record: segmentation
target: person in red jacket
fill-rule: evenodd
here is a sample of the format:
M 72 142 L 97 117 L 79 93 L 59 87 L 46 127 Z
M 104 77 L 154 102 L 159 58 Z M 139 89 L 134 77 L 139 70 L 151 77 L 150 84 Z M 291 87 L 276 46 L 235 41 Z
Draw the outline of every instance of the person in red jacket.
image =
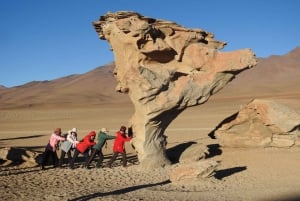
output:
M 126 128 L 125 126 L 121 126 L 120 130 L 116 133 L 116 137 L 114 141 L 113 150 L 113 154 L 111 159 L 108 163 L 107 165 L 110 169 L 113 163 L 116 159 L 119 153 L 122 155 L 122 163 L 123 167 L 126 167 L 127 163 L 125 146 L 125 142 L 131 141 L 132 137 L 127 137 L 126 134 Z
M 94 131 L 90 131 L 89 134 L 84 137 L 76 146 L 76 147 L 72 160 L 70 162 L 70 168 L 73 169 L 74 169 L 74 165 L 75 161 L 80 153 L 84 155 L 85 159 L 85 163 L 84 167 L 86 167 L 89 157 L 89 148 L 96 144 L 96 142 L 94 142 L 96 134 L 96 132 Z

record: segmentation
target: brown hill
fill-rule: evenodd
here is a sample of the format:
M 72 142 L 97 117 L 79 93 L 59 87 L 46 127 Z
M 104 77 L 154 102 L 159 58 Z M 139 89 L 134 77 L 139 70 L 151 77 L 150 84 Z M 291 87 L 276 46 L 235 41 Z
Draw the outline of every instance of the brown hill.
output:
M 129 99 L 126 95 L 115 92 L 114 88 L 116 84 L 113 73 L 114 64 L 109 64 L 103 67 L 99 67 L 87 73 L 79 75 L 72 75 L 49 81 L 35 81 L 19 86 L 0 90 L 0 108 L 34 107 L 43 105 L 59 107 L 60 106 L 65 107 L 67 106 L 82 105 L 101 104 L 107 102 L 117 102 L 128 101 Z
M 116 83 L 113 74 L 114 63 L 112 63 L 93 70 L 84 74 L 72 75 L 49 81 L 34 81 L 20 86 L 9 88 L 1 88 L 0 93 L 0 109 L 25 107 L 48 106 L 62 107 L 78 105 L 83 106 L 101 104 L 109 102 L 129 102 L 129 96 L 115 92 Z M 236 78 L 217 94 L 215 98 L 226 98 L 251 97 L 256 98 L 278 96 L 300 96 L 300 46 L 285 55 L 281 56 L 273 56 L 266 58 L 259 58 L 257 66 L 251 69 L 245 71 L 240 74 Z
M 6 89 L 6 87 L 2 85 L 0 85 L 0 90 L 5 89 Z
M 298 47 L 293 50 L 287 54 L 282 56 L 271 56 L 267 58 L 258 58 L 258 65 L 241 73 L 217 95 L 220 96 L 229 98 L 238 97 L 250 97 L 257 98 L 268 97 L 281 96 L 296 95 L 300 96 L 300 47 Z

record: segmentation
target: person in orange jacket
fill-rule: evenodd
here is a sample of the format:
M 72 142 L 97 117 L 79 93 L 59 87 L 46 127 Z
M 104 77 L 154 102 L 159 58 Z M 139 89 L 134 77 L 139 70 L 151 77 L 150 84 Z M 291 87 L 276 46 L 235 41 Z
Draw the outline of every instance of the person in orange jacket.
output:
M 96 134 L 96 132 L 94 131 L 90 131 L 89 134 L 84 137 L 76 146 L 76 147 L 72 160 L 70 161 L 70 165 L 69 165 L 71 169 L 74 169 L 74 165 L 75 161 L 80 153 L 84 155 L 85 159 L 85 163 L 84 167 L 87 167 L 87 163 L 89 158 L 89 148 L 96 144 L 96 142 L 94 142 Z
M 109 161 L 107 166 L 108 166 L 110 169 L 113 163 L 116 159 L 119 153 L 122 155 L 122 163 L 123 167 L 126 167 L 127 163 L 125 146 L 125 142 L 127 142 L 131 140 L 132 139 L 131 135 L 130 137 L 126 136 L 126 128 L 125 126 L 121 126 L 120 130 L 116 133 L 116 137 L 114 141 L 113 150 L 113 154 L 111 160 Z

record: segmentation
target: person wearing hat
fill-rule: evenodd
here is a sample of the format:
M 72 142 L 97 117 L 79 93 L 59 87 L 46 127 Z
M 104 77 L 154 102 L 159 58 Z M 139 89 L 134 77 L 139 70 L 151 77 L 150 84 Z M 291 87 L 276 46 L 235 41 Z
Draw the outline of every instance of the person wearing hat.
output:
M 107 165 L 110 169 L 111 168 L 113 163 L 116 159 L 119 153 L 122 155 L 122 163 L 123 167 L 126 167 L 127 163 L 125 147 L 125 142 L 127 142 L 131 140 L 132 138 L 132 136 L 128 137 L 127 135 L 126 137 L 126 128 L 125 126 L 121 126 L 120 130 L 116 133 L 116 137 L 114 141 L 113 150 L 113 154 L 111 159 L 108 163 Z
M 73 157 L 69 164 L 70 168 L 73 169 L 74 169 L 74 165 L 75 161 L 80 153 L 84 155 L 85 160 L 85 164 L 84 166 L 86 167 L 89 157 L 89 153 L 90 147 L 95 145 L 96 143 L 94 142 L 96 134 L 96 132 L 94 131 L 90 131 L 80 142 L 76 144 L 76 149 L 75 149 Z
M 97 154 L 99 157 L 99 158 L 96 165 L 96 168 L 100 168 L 102 165 L 103 158 L 103 154 L 102 149 L 104 145 L 107 145 L 107 140 L 115 139 L 117 137 L 115 136 L 107 134 L 110 132 L 106 129 L 108 128 L 102 128 L 98 134 L 97 137 L 97 144 L 95 144 L 92 148 L 91 156 L 90 157 L 88 162 L 86 166 L 86 168 L 91 168 L 89 167 L 91 163 Z
M 59 162 L 59 167 L 62 167 L 64 160 L 66 153 L 68 157 L 68 160 L 69 164 L 72 158 L 71 152 L 76 146 L 79 141 L 77 141 L 77 128 L 72 128 L 72 130 L 69 130 L 66 137 L 66 141 L 63 142 L 61 146 L 61 154 Z
M 52 134 L 51 134 L 49 142 L 46 147 L 44 152 L 44 156 L 41 165 L 41 169 L 44 170 L 50 156 L 52 159 L 52 163 L 54 168 L 56 167 L 58 159 L 56 151 L 58 147 L 59 142 L 61 141 L 65 141 L 65 138 L 63 137 L 61 137 L 61 128 L 56 128 Z

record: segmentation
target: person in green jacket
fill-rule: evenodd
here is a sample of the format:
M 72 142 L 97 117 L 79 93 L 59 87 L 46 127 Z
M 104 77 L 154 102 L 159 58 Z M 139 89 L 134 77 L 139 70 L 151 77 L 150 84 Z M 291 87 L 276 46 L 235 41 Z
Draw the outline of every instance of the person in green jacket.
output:
M 98 134 L 97 137 L 97 144 L 95 144 L 92 148 L 91 156 L 90 157 L 86 166 L 86 168 L 88 168 L 89 170 L 90 166 L 91 162 L 92 162 L 96 155 L 100 156 L 99 157 L 98 161 L 96 165 L 96 168 L 101 168 L 103 159 L 102 147 L 108 142 L 105 141 L 109 140 L 117 138 L 115 137 L 117 136 L 108 135 L 109 131 L 105 128 L 102 128 Z

